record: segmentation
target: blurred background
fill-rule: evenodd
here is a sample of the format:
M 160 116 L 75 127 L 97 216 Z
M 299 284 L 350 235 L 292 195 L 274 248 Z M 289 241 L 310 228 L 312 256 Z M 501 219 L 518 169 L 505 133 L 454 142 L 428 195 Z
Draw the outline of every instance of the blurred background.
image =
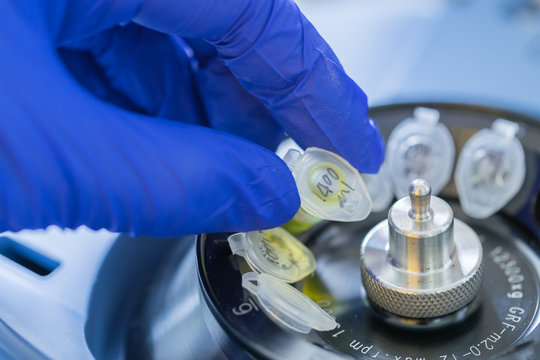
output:
M 540 115 L 540 0 L 415 0 L 411 1 L 389 0 L 299 0 L 298 5 L 331 45 L 348 73 L 366 91 L 371 106 L 398 102 L 427 101 L 443 101 L 492 106 L 536 116 Z

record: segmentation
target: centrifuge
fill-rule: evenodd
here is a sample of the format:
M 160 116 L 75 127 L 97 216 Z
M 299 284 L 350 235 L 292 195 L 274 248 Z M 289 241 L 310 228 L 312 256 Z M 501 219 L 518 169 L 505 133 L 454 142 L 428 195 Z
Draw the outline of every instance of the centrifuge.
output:
M 435 196 L 426 180 L 417 181 L 418 196 L 390 202 L 387 208 L 371 213 L 365 220 L 350 222 L 321 221 L 296 237 L 314 254 L 316 268 L 312 274 L 293 283 L 294 287 L 335 319 L 336 327 L 326 331 L 313 330 L 303 333 L 287 328 L 267 315 L 258 299 L 242 286 L 242 275 L 254 270 L 244 258 L 234 254 L 227 240 L 231 234 L 202 234 L 175 239 L 131 238 L 127 236 L 81 229 L 65 232 L 53 228 L 46 231 L 5 234 L 0 239 L 0 258 L 2 291 L 0 313 L 0 355 L 5 358 L 115 358 L 170 359 L 185 358 L 246 359 L 257 358 L 280 359 L 446 359 L 491 358 L 532 359 L 539 345 L 540 263 L 538 237 L 540 233 L 537 199 L 540 188 L 540 127 L 537 119 L 491 108 L 439 103 L 413 103 L 372 108 L 371 114 L 387 137 L 402 120 L 412 118 L 419 107 L 436 109 L 455 142 L 457 157 L 468 141 L 482 129 L 490 129 L 495 119 L 504 118 L 527 130 L 517 134 L 524 151 L 525 177 L 516 195 L 496 213 L 486 218 L 463 212 L 457 188 L 453 179 Z M 442 244 L 452 238 L 457 254 L 455 261 L 465 279 L 439 275 L 449 267 L 442 260 L 426 260 L 426 252 L 442 256 L 445 250 L 432 246 L 414 251 L 412 239 L 435 239 Z M 414 271 L 414 253 L 419 256 L 416 263 L 434 267 L 428 278 L 441 278 L 423 289 L 415 285 L 425 268 Z M 413 305 L 401 312 L 393 307 L 391 297 L 404 295 L 400 303 L 424 301 L 420 309 L 429 309 L 427 313 L 415 312 Z M 429 225 L 413 224 L 430 210 L 438 223 Z M 394 261 L 377 255 L 386 254 L 392 241 Z M 392 286 L 392 280 L 415 279 Z M 388 237 L 388 226 L 394 226 L 395 235 Z M 411 210 L 422 211 L 407 220 Z M 62 249 L 63 253 L 54 253 L 51 249 Z M 390 277 L 377 276 L 379 270 Z M 392 270 L 402 277 L 388 275 Z M 394 259 L 406 267 L 395 266 Z M 425 206 L 425 194 L 431 199 Z
M 261 299 L 252 282 L 274 281 L 230 243 L 231 233 L 200 234 L 170 239 L 138 238 L 103 231 L 46 229 L 0 235 L 0 359 L 389 359 L 393 360 L 534 359 L 540 350 L 540 108 L 538 104 L 539 63 L 537 7 L 526 1 L 426 1 L 412 7 L 393 2 L 397 7 L 383 11 L 376 2 L 300 2 L 301 6 L 329 40 L 351 74 L 371 96 L 371 114 L 387 141 L 387 157 L 379 175 L 362 175 L 371 199 L 371 213 L 349 222 L 329 220 L 316 221 L 294 235 L 305 251 L 292 252 L 285 257 L 292 264 L 304 255 L 308 270 L 288 280 L 292 290 L 281 294 L 299 294 L 311 302 L 294 302 L 303 319 L 279 310 L 282 297 L 274 294 Z M 349 28 L 330 32 L 329 14 L 338 15 Z M 294 328 L 281 321 L 286 316 L 296 322 Z M 372 23 L 370 36 L 363 30 Z M 393 25 L 381 30 L 381 23 Z

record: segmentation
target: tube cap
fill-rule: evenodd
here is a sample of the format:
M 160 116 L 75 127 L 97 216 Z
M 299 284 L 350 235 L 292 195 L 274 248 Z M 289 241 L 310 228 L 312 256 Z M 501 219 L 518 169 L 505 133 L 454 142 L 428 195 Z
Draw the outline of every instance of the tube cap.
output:
M 366 187 L 372 200 L 372 212 L 379 212 L 388 208 L 393 199 L 393 185 L 391 175 L 388 168 L 388 161 L 385 161 L 377 174 L 362 174 Z
M 432 109 L 419 107 L 414 110 L 414 116 L 401 122 L 392 132 L 388 140 L 387 153 L 390 171 L 393 180 L 396 197 L 401 198 L 407 196 L 409 184 L 413 179 L 420 178 L 427 180 L 430 184 L 434 195 L 440 192 L 450 179 L 454 161 L 455 151 L 453 140 L 446 126 L 439 122 L 439 111 Z
M 287 282 L 295 282 L 302 279 L 314 271 L 316 267 L 316 261 L 312 252 L 292 235 L 282 228 L 274 228 L 274 229 L 234 234 L 228 237 L 228 242 L 234 254 L 244 257 L 251 268 L 259 273 L 267 273 L 280 279 Z
M 462 208 L 470 216 L 476 218 L 487 218 L 502 208 L 514 197 L 521 187 L 524 181 L 526 171 L 524 150 L 520 142 L 515 136 L 519 130 L 519 124 L 503 119 L 496 119 L 490 129 L 484 129 L 479 131 L 468 140 L 462 150 L 456 167 L 455 180 Z
M 281 280 L 269 275 L 251 272 L 243 274 L 242 281 L 242 286 L 256 297 L 263 311 L 274 321 L 294 331 L 307 334 L 313 329 L 320 331 L 328 331 L 336 328 L 337 324 L 334 318 L 323 310 L 322 308 L 294 287 Z
M 297 185 L 302 204 L 301 209 L 313 216 L 323 219 L 346 222 L 359 221 L 364 219 L 369 215 L 372 205 L 371 199 L 360 174 L 347 161 L 337 154 L 321 149 L 311 147 L 303 153 L 293 149 L 289 150 L 284 158 L 292 173 Z

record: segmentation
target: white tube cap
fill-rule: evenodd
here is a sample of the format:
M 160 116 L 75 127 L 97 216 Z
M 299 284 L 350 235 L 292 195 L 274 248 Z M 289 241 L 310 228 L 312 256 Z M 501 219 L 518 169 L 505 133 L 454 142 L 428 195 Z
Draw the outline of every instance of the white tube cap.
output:
M 519 140 L 515 137 L 519 130 L 519 124 L 503 119 L 496 119 L 490 129 L 482 129 L 470 138 L 462 149 L 456 168 L 455 179 L 461 205 L 466 214 L 475 218 L 487 218 L 502 208 L 514 197 L 521 187 L 524 181 L 526 171 L 524 150 Z
M 439 111 L 432 109 L 419 107 L 414 110 L 414 116 L 401 122 L 392 132 L 387 142 L 387 153 L 389 169 L 393 179 L 395 196 L 399 199 L 408 195 L 408 188 L 411 181 L 418 178 L 426 179 L 431 185 L 434 196 L 441 191 L 450 179 L 454 161 L 455 149 L 453 140 L 446 126 L 439 122 Z
M 297 289 L 283 281 L 267 274 L 259 274 L 253 272 L 249 273 L 245 273 L 242 278 L 242 286 L 256 297 L 264 313 L 275 322 L 287 328 L 297 332 L 307 334 L 313 329 L 319 331 L 328 331 L 337 327 L 337 323 L 333 317 L 326 312 L 318 305 Z
M 372 212 L 379 212 L 388 208 L 392 201 L 394 196 L 392 178 L 388 168 L 388 161 L 385 161 L 377 174 L 362 174 L 366 187 L 370 195 L 372 202 Z
M 369 215 L 372 205 L 371 199 L 360 174 L 347 161 L 337 154 L 322 149 L 311 147 L 303 153 L 293 149 L 288 152 L 284 158 L 294 177 L 300 196 L 302 209 L 313 216 L 323 219 L 346 222 L 359 221 L 364 219 Z
M 287 282 L 295 282 L 299 281 L 315 271 L 316 265 L 316 261 L 311 250 L 299 241 L 292 235 L 282 228 L 275 228 L 273 229 L 233 234 L 227 239 L 233 253 L 243 257 L 252 269 L 260 273 L 267 273 L 280 279 Z

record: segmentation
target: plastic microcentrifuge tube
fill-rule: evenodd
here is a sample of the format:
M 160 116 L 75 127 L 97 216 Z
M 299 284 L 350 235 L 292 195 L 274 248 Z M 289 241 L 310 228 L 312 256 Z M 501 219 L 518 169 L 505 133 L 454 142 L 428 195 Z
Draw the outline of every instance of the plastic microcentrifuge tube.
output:
M 487 218 L 502 208 L 514 197 L 521 187 L 524 181 L 526 168 L 524 150 L 519 140 L 515 137 L 519 130 L 519 124 L 503 119 L 496 119 L 492 125 L 491 129 L 482 129 L 470 138 L 462 149 L 456 168 L 455 179 L 461 205 L 466 214 L 475 218 Z
M 233 234 L 227 238 L 233 254 L 244 257 L 251 268 L 259 273 L 266 273 L 288 282 L 297 282 L 304 278 L 315 270 L 316 266 L 316 262 L 312 252 L 292 235 L 282 228 L 274 228 L 274 229 Z
M 370 195 L 372 202 L 372 212 L 379 212 L 388 208 L 393 198 L 393 185 L 391 175 L 388 168 L 388 161 L 385 161 L 377 174 L 362 174 L 366 187 Z
M 346 160 L 334 153 L 318 148 L 309 148 L 303 153 L 293 149 L 288 151 L 284 159 L 291 171 L 296 182 L 301 201 L 300 209 L 293 219 L 283 227 L 295 235 L 306 230 L 313 225 L 323 219 L 346 222 L 362 220 L 368 216 L 371 210 L 372 203 L 368 192 L 361 176 Z
M 408 195 L 408 188 L 411 181 L 417 178 L 423 178 L 430 183 L 434 195 L 440 192 L 450 179 L 454 161 L 455 147 L 451 136 L 446 126 L 439 122 L 440 115 L 437 110 L 421 107 L 414 109 L 414 116 L 401 122 L 392 132 L 388 140 L 387 147 L 388 165 L 393 180 L 396 197 L 401 198 Z
M 337 327 L 337 323 L 333 317 L 327 313 L 318 305 L 297 289 L 284 281 L 267 274 L 252 273 L 245 273 L 242 278 L 242 286 L 256 297 L 262 309 L 267 316 L 275 322 L 288 328 L 294 331 L 306 334 L 312 329 L 320 331 L 328 331 Z

